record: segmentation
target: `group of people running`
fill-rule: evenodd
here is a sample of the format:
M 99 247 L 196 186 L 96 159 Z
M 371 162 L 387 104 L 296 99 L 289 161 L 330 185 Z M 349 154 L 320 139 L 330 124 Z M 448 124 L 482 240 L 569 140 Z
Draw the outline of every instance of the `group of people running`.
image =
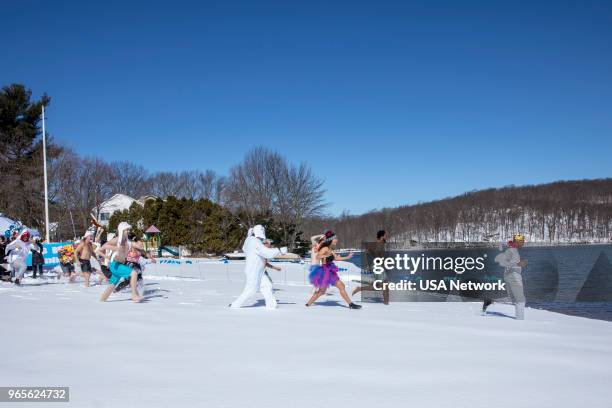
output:
M 67 244 L 58 250 L 61 272 L 56 275 L 57 280 L 63 276 L 73 283 L 79 275 L 83 278 L 85 287 L 89 287 L 92 273 L 98 277 L 98 285 L 108 282 L 108 286 L 101 295 L 100 300 L 105 302 L 113 292 L 122 287 L 129 285 L 131 289 L 131 299 L 136 302 L 143 301 L 143 295 L 138 290 L 138 281 L 142 279 L 142 272 L 147 264 L 155 262 L 155 258 L 147 252 L 140 241 L 131 232 L 131 226 L 124 221 L 118 225 L 117 234 L 108 233 L 104 243 L 101 238 L 104 230 L 98 227 L 97 234 L 90 230 L 74 244 Z M 284 247 L 279 249 L 271 247 L 271 241 L 265 237 L 265 228 L 261 225 L 257 225 L 248 231 L 243 247 L 246 257 L 245 268 L 246 282 L 243 292 L 230 306 L 234 308 L 240 308 L 254 295 L 259 292 L 263 294 L 268 309 L 277 308 L 277 302 L 272 291 L 272 282 L 265 268 L 281 269 L 268 261 L 288 250 Z M 336 287 L 349 308 L 358 309 L 362 307 L 353 302 L 347 293 L 345 286 L 338 276 L 338 268 L 334 261 L 350 260 L 352 254 L 344 257 L 335 253 L 334 249 L 338 241 L 336 235 L 328 229 L 323 234 L 312 237 L 311 260 L 309 279 L 315 289 L 305 306 L 310 306 L 332 286 Z M 43 247 L 38 236 L 30 238 L 30 232 L 25 228 L 7 244 L 3 238 L 0 249 L 0 253 L 8 255 L 6 261 L 11 271 L 11 280 L 19 286 L 27 268 L 27 257 L 32 252 L 32 278 L 43 277 Z M 80 271 L 74 266 L 78 263 Z
M 137 303 L 144 299 L 138 283 L 142 281 L 142 273 L 147 264 L 156 262 L 154 258 L 131 231 L 131 227 L 126 221 L 118 225 L 117 234 L 108 233 L 105 243 L 101 239 L 103 229 L 99 226 L 95 237 L 93 231 L 88 231 L 74 248 L 71 244 L 63 247 L 58 252 L 62 273 L 72 282 L 76 277 L 74 263 L 79 262 L 80 274 L 88 288 L 92 272 L 99 276 L 98 284 L 109 282 L 99 300 L 106 301 L 113 292 L 118 291 L 129 285 L 131 289 L 131 299 Z M 272 282 L 266 271 L 266 267 L 281 270 L 268 262 L 279 255 L 287 252 L 287 248 L 273 248 L 265 233 L 265 229 L 261 224 L 249 229 L 242 248 L 246 256 L 245 269 L 245 285 L 241 294 L 229 306 L 234 309 L 240 308 L 258 292 L 264 296 L 266 308 L 275 309 L 278 304 L 273 293 Z M 336 234 L 329 229 L 322 234 L 311 237 L 309 277 L 313 290 L 305 306 L 310 307 L 333 286 L 337 288 L 342 298 L 350 309 L 360 309 L 361 305 L 353 302 L 338 274 L 339 269 L 335 262 L 349 260 L 354 255 L 340 256 L 334 250 L 338 241 Z M 14 235 L 10 244 L 3 236 L 0 240 L 0 255 L 4 257 L 0 263 L 0 272 L 5 278 L 7 271 L 1 264 L 7 262 L 10 266 L 12 281 L 19 286 L 27 268 L 26 259 L 31 252 L 33 277 L 43 276 L 43 248 L 39 237 L 30 237 L 30 232 L 25 229 Z M 527 265 L 527 261 L 521 259 L 518 251 L 524 244 L 524 235 L 516 234 L 508 244 L 508 249 L 496 257 L 496 262 L 505 268 L 504 279 L 508 286 L 508 291 L 515 306 L 517 319 L 524 319 L 525 299 L 522 282 L 521 269 Z M 383 253 L 386 241 L 386 232 L 382 230 L 377 233 L 377 244 Z M 354 288 L 352 296 L 363 290 L 372 290 L 371 284 Z M 484 299 L 483 314 L 492 303 L 492 299 Z M 388 290 L 382 294 L 384 303 L 389 304 Z
M 277 309 L 277 302 L 273 292 L 271 280 L 265 271 L 266 267 L 274 267 L 268 262 L 279 255 L 287 252 L 287 247 L 273 248 L 270 241 L 266 238 L 265 229 L 261 224 L 249 229 L 242 248 L 246 257 L 245 268 L 245 287 L 236 300 L 229 305 L 233 309 L 242 308 L 250 298 L 259 292 L 263 295 L 267 309 Z M 310 306 L 333 286 L 337 288 L 350 309 L 358 309 L 362 307 L 354 303 L 346 292 L 345 286 L 338 276 L 338 268 L 334 261 L 343 261 L 351 258 L 352 254 L 345 257 L 337 255 L 333 250 L 338 241 L 336 236 L 330 229 L 323 233 L 312 237 L 311 258 L 309 273 L 309 280 L 315 289 L 305 306 Z
M 118 227 L 118 234 L 108 233 L 104 243 L 101 239 L 104 230 L 99 227 L 94 237 L 94 231 L 88 230 L 82 238 L 76 242 L 76 247 L 72 244 L 68 244 L 60 248 L 58 252 L 61 273 L 57 273 L 55 277 L 59 280 L 62 276 L 67 277 L 70 282 L 74 282 L 79 275 L 83 278 L 85 287 L 89 287 L 92 273 L 98 276 L 98 284 L 110 283 L 99 300 L 106 301 L 112 292 L 118 291 L 129 285 L 131 289 L 131 297 L 133 301 L 140 301 L 144 298 L 139 292 L 138 282 L 142 280 L 142 272 L 147 264 L 156 262 L 154 257 L 146 251 L 142 244 L 131 232 L 131 226 L 125 222 L 121 222 Z M 12 236 L 10 242 L 3 236 L 0 240 L 0 270 L 4 281 L 12 281 L 15 285 L 21 285 L 24 276 L 27 269 L 27 258 L 31 254 L 32 278 L 43 277 L 44 264 L 43 247 L 39 236 L 31 237 L 30 230 L 24 229 Z M 74 266 L 78 263 L 80 272 Z

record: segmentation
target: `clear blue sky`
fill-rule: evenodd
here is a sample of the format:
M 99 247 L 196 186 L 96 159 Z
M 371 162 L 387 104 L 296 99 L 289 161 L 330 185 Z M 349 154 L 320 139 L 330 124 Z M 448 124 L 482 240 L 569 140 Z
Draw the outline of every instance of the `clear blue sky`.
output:
M 0 83 L 23 82 L 38 95 L 45 91 L 53 98 L 48 114 L 48 131 L 81 154 L 97 155 L 109 160 L 132 160 L 152 170 L 212 169 L 223 174 L 253 146 L 264 145 L 279 151 L 293 161 L 306 161 L 325 181 L 332 214 L 347 209 L 354 214 L 373 209 L 441 198 L 480 188 L 612 176 L 612 2 L 451 1 L 447 2 L 324 1 L 292 2 L 239 1 L 94 2 L 30 1 L 1 2 Z

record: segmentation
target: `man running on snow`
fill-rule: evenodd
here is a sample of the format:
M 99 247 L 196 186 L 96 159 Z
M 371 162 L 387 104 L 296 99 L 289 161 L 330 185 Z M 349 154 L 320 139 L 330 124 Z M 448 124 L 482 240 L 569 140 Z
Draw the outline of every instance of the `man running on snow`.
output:
M 287 252 L 286 246 L 280 249 L 274 248 L 268 248 L 264 245 L 265 235 L 265 228 L 261 225 L 256 225 L 249 233 L 242 249 L 246 256 L 245 270 L 246 280 L 245 286 L 241 294 L 229 307 L 236 309 L 241 308 L 247 300 L 258 292 L 262 293 L 264 297 L 267 309 L 275 309 L 277 306 L 277 302 L 274 296 L 271 283 L 268 279 L 262 279 L 264 273 L 267 260 L 279 255 Z
M 495 262 L 504 268 L 504 280 L 506 284 L 508 294 L 515 307 L 515 320 L 524 320 L 524 311 L 526 302 L 526 298 L 524 292 L 522 277 L 522 268 L 526 267 L 529 262 L 525 259 L 521 259 L 519 251 L 523 246 L 525 241 L 524 235 L 520 234 L 514 234 L 512 241 L 508 241 L 508 249 L 495 257 Z M 488 307 L 493 303 L 493 299 L 485 299 L 482 309 L 484 315 Z
M 89 288 L 90 279 L 92 268 L 91 259 L 94 254 L 94 249 L 92 241 L 93 235 L 92 231 L 87 231 L 84 236 L 82 240 L 75 249 L 75 253 L 80 263 L 81 268 L 81 272 L 85 282 L 84 286 Z
M 103 245 L 101 251 L 111 251 L 109 268 L 111 272 L 110 284 L 101 295 L 100 301 L 106 301 L 117 285 L 122 279 L 129 279 L 131 286 L 131 297 L 132 301 L 137 302 L 143 301 L 144 297 L 138 294 L 137 287 L 137 272 L 127 265 L 126 265 L 128 253 L 133 245 L 128 238 L 132 227 L 126 222 L 121 222 L 118 226 L 118 231 L 117 236 Z

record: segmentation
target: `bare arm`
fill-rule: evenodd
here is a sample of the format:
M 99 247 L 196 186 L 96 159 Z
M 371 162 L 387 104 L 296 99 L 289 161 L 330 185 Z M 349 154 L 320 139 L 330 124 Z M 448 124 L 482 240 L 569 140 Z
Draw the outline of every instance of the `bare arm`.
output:
M 99 247 L 94 250 L 96 251 L 94 251 L 97 256 L 101 258 L 106 258 L 106 251 L 101 248 L 103 247 Z
M 143 253 L 145 252 L 144 248 L 141 242 L 132 242 L 131 247 L 132 245 L 132 248 L 136 249 Z
M 343 261 L 351 259 L 353 256 L 353 252 L 348 252 L 350 253 L 346 256 L 340 256 L 333 252 L 335 259 L 335 260 L 339 261 Z
M 132 242 L 131 247 L 131 248 L 136 250 L 140 252 L 141 256 L 148 259 L 152 258 L 149 252 L 145 250 L 144 246 L 142 242 Z
M 117 238 L 113 238 L 112 240 L 105 243 L 99 250 L 108 251 L 108 250 L 112 251 L 116 251 L 119 249 L 117 245 Z
M 104 229 L 98 226 L 97 231 L 94 241 L 95 239 L 95 242 L 100 243 L 101 241 L 101 237 L 104 231 Z
M 84 248 L 84 244 L 82 241 L 76 248 L 74 252 L 75 257 L 79 257 Z

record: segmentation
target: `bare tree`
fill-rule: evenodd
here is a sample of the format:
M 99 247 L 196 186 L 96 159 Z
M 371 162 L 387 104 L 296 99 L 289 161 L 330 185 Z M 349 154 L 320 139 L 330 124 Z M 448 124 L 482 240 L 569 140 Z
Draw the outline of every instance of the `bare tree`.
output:
M 284 157 L 277 153 L 263 147 L 259 147 L 248 152 L 242 162 L 231 169 L 226 190 L 228 199 L 227 204 L 233 207 L 237 214 L 241 216 L 244 224 L 253 225 L 258 217 L 265 215 L 271 215 L 281 226 L 284 241 L 291 247 L 295 244 L 296 235 L 300 231 L 305 217 L 311 217 L 320 214 L 325 206 L 323 199 L 324 193 L 322 181 L 315 177 L 309 167 L 304 163 L 297 166 L 290 165 Z
M 176 196 L 178 192 L 178 181 L 175 173 L 167 172 L 159 172 L 154 174 L 151 178 L 151 190 L 154 195 L 164 198 L 170 196 Z
M 206 170 L 205 172 L 197 172 L 197 183 L 199 187 L 200 193 L 200 198 L 205 198 L 211 201 L 215 201 L 215 184 L 218 177 L 214 171 L 210 170 Z
M 143 167 L 129 162 L 122 161 L 111 163 L 113 174 L 113 187 L 114 193 L 118 193 L 125 194 L 134 198 L 138 198 L 151 193 L 151 181 L 147 170 Z
M 115 183 L 115 174 L 111 165 L 98 158 L 81 158 L 69 149 L 65 149 L 60 156 L 51 162 L 49 170 L 50 191 L 53 202 L 58 211 L 56 215 L 61 228 L 65 231 L 74 231 L 79 235 L 88 227 L 92 216 L 97 217 L 102 203 L 113 195 Z M 71 227 L 74 221 L 74 228 Z M 67 228 L 68 221 L 70 224 Z

